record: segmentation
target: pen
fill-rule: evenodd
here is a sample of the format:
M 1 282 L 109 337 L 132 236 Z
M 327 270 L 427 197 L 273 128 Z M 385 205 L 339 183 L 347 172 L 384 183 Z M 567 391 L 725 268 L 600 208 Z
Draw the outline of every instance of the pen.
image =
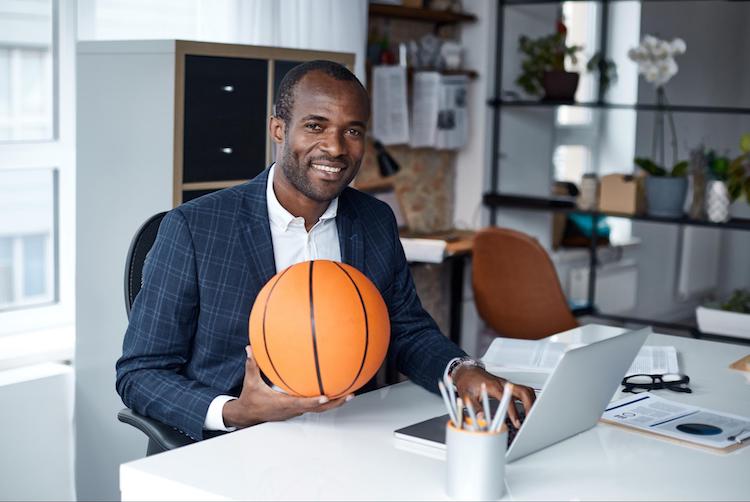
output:
M 492 419 L 490 409 L 488 396 L 485 382 L 483 383 L 481 385 L 481 394 L 486 428 L 489 432 L 489 427 Z
M 450 401 L 444 383 L 439 381 L 438 386 L 448 412 L 451 419 L 454 424 L 457 424 L 458 422 L 454 412 L 453 407 Z
M 452 377 L 448 375 L 445 380 L 447 389 L 449 394 L 451 406 L 454 406 L 456 402 L 456 397 L 455 390 L 453 382 Z M 458 416 L 455 410 L 454 411 L 454 416 Z
M 491 432 L 499 431 L 505 418 L 512 395 L 513 385 L 506 382 L 504 386 L 502 398 L 490 427 Z

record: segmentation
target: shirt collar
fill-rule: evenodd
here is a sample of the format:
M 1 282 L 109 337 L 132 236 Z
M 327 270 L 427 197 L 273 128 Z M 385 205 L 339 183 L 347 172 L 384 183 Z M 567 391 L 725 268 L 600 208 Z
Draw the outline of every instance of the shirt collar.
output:
M 273 187 L 273 181 L 275 170 L 275 162 L 271 167 L 269 172 L 267 184 L 267 205 L 270 222 L 275 225 L 286 231 L 288 226 L 297 218 L 281 205 L 276 196 Z M 328 207 L 318 220 L 323 221 L 333 219 L 337 216 L 338 200 L 338 196 L 335 199 L 331 200 Z

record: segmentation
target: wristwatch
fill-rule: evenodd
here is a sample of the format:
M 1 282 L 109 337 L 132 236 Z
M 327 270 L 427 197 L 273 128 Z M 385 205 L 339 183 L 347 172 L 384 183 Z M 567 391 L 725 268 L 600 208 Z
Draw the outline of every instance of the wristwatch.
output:
M 457 358 L 452 361 L 449 365 L 446 374 L 452 377 L 454 371 L 458 368 L 462 366 L 471 366 L 480 368 L 485 370 L 485 365 L 481 361 L 470 358 L 465 356 L 466 357 Z

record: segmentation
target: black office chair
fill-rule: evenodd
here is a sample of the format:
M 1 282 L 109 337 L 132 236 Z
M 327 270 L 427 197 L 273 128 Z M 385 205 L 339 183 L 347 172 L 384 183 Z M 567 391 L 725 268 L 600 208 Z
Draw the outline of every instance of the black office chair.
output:
M 142 286 L 142 274 L 144 262 L 147 254 L 155 241 L 160 224 L 167 212 L 161 212 L 148 219 L 136 232 L 131 242 L 126 261 L 124 284 L 126 314 L 129 319 L 133 303 Z M 195 442 L 190 438 L 176 429 L 157 420 L 139 414 L 125 407 L 117 416 L 119 421 L 137 428 L 143 432 L 148 438 L 147 456 L 190 444 Z

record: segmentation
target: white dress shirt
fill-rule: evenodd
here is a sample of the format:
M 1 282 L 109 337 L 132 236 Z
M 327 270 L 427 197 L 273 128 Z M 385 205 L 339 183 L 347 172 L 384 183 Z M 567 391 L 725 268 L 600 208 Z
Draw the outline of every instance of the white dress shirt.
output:
M 341 262 L 341 256 L 336 219 L 338 198 L 332 200 L 326 210 L 309 232 L 305 228 L 304 217 L 296 217 L 287 211 L 279 202 L 273 189 L 275 163 L 270 169 L 267 185 L 267 204 L 276 269 L 277 273 L 294 264 L 310 260 L 323 259 Z M 225 403 L 236 398 L 228 395 L 219 395 L 211 402 L 204 423 L 204 429 L 213 430 L 234 431 L 234 427 L 226 427 L 223 420 L 223 407 Z M 445 377 L 452 361 L 446 366 Z
M 290 213 L 281 205 L 276 196 L 273 187 L 273 180 L 275 169 L 275 163 L 270 169 L 267 185 L 267 205 L 276 269 L 277 273 L 294 264 L 310 260 L 323 259 L 341 262 L 341 256 L 336 219 L 338 204 L 338 198 L 332 200 L 326 210 L 308 233 L 305 227 L 304 217 L 296 217 Z M 222 395 L 216 397 L 210 404 L 204 424 L 204 429 L 230 431 L 235 429 L 226 427 L 223 421 L 223 407 L 225 403 L 237 397 Z

